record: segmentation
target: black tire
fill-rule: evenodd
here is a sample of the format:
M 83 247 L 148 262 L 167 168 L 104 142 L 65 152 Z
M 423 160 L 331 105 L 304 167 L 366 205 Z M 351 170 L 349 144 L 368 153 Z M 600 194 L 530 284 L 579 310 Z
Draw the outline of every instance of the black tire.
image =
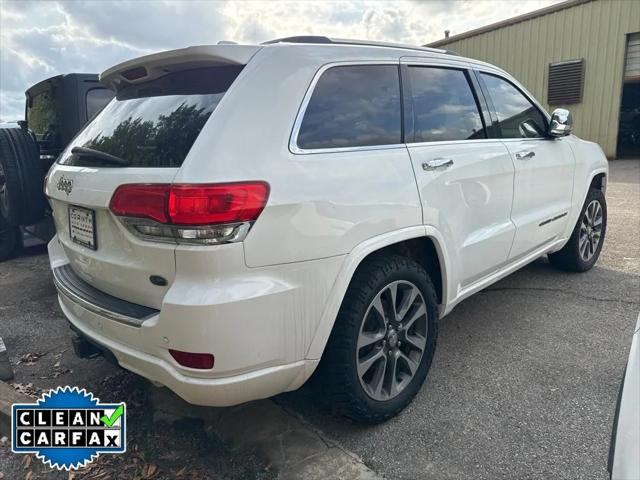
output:
M 15 227 L 8 224 L 4 218 L 0 214 L 0 262 L 4 261 L 11 257 L 17 248 L 18 247 L 19 231 L 18 227 Z
M 436 292 L 430 279 L 424 268 L 410 259 L 399 255 L 389 255 L 371 259 L 359 267 L 351 282 L 344 299 L 319 367 L 320 379 L 323 395 L 329 395 L 328 400 L 335 411 L 359 423 L 375 424 L 390 419 L 406 407 L 413 399 L 423 384 L 431 365 L 436 346 L 438 311 Z M 398 281 L 410 282 L 422 295 L 426 309 L 425 332 L 426 341 L 422 356 L 412 378 L 395 397 L 385 400 L 374 399 L 365 389 L 358 373 L 357 357 L 362 350 L 357 348 L 361 328 L 367 320 L 366 315 L 373 300 L 391 284 Z M 386 375 L 387 359 L 386 354 L 392 355 L 386 351 L 381 376 Z M 388 350 L 391 345 L 385 336 L 384 344 Z M 410 308 L 417 308 L 415 305 L 422 304 L 422 299 Z M 380 348 L 381 341 L 376 343 L 375 348 Z M 385 331 L 390 332 L 388 325 Z M 405 343 L 404 350 L 409 347 Z
M 42 190 L 43 186 L 44 172 L 39 156 L 39 147 L 28 132 L 20 128 L 0 129 L 0 212 L 11 226 L 26 225 L 34 223 L 41 219 L 44 213 L 46 201 Z
M 601 190 L 596 188 L 590 188 L 574 229 L 570 238 L 565 246 L 560 250 L 548 255 L 550 263 L 557 268 L 567 271 L 576 272 L 584 272 L 592 268 L 598 260 L 605 238 L 607 222 L 607 209 L 605 196 Z M 589 258 L 585 259 L 581 253 L 580 248 L 580 239 L 583 234 L 582 228 L 583 220 L 585 220 L 585 213 L 592 202 L 597 202 L 601 208 L 602 214 L 601 228 L 598 243 L 592 254 Z

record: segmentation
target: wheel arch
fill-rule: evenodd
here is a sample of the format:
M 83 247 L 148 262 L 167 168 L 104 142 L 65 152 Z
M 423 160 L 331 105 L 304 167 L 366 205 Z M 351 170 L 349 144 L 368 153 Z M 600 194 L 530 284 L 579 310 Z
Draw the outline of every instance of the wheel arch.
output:
M 608 164 L 591 170 L 587 172 L 582 172 L 577 174 L 574 180 L 574 191 L 572 205 L 569 214 L 569 219 L 563 236 L 568 240 L 573 230 L 588 194 L 590 188 L 595 187 L 606 193 L 606 189 L 609 172 Z M 565 245 L 563 244 L 554 249 L 555 252 L 559 250 Z
M 597 173 L 593 173 L 591 179 L 589 188 L 596 188 L 600 190 L 604 193 L 606 193 L 607 180 L 608 180 L 606 171 L 601 171 Z M 586 194 L 585 197 L 586 199 Z
M 447 273 L 449 264 L 449 260 L 442 235 L 435 228 L 426 226 L 417 226 L 403 229 L 374 237 L 363 242 L 357 246 L 346 256 L 342 267 L 326 303 L 319 323 L 307 352 L 306 359 L 320 359 L 336 320 L 341 305 L 348 288 L 355 273 L 364 261 L 376 255 L 387 253 L 400 253 L 416 260 L 428 271 L 436 288 L 441 311 L 445 310 L 449 290 Z

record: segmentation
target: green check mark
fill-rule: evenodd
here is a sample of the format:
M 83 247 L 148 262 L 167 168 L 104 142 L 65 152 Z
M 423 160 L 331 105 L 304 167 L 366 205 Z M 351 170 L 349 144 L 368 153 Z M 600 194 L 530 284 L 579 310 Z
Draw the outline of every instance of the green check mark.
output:
M 110 417 L 106 416 L 108 415 L 104 415 L 99 419 L 108 427 L 110 427 L 123 415 L 124 411 L 124 407 L 123 405 L 119 405 L 115 411 L 114 411 Z

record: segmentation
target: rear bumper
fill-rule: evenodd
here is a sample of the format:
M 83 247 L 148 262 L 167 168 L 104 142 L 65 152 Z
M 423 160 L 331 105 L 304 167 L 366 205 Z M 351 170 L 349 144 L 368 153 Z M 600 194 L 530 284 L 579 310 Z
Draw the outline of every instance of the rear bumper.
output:
M 122 300 L 100 291 L 87 283 L 74 273 L 69 263 L 52 269 L 54 283 L 60 295 L 64 296 L 72 302 L 81 306 L 85 309 L 104 317 L 113 320 L 135 327 L 140 327 L 145 320 L 161 313 L 154 309 Z
M 140 351 L 113 340 L 88 327 L 87 316 L 96 316 L 95 321 L 99 322 L 103 319 L 71 302 L 66 297 L 59 295 L 60 306 L 67 319 L 79 332 L 93 342 L 113 353 L 120 366 L 146 378 L 155 383 L 166 386 L 188 402 L 193 404 L 219 407 L 235 405 L 249 401 L 269 397 L 301 386 L 317 365 L 317 361 L 305 360 L 286 365 L 281 365 L 257 370 L 239 375 L 220 378 L 200 378 L 187 376 L 163 359 Z M 73 313 L 78 311 L 80 315 Z
M 183 254 L 180 272 L 166 294 L 159 310 L 129 303 L 107 295 L 74 276 L 63 249 L 55 236 L 49 245 L 50 261 L 62 311 L 74 328 L 89 340 L 110 351 L 122 367 L 169 388 L 190 403 L 212 406 L 227 406 L 268 397 L 300 387 L 314 371 L 320 360 L 305 358 L 333 280 L 317 273 L 338 268 L 342 259 L 332 259 L 260 269 L 245 269 L 241 243 L 224 246 L 223 254 L 217 253 L 214 266 L 207 264 L 207 253 L 191 249 Z M 215 356 L 215 367 L 210 370 L 196 370 L 179 365 L 169 353 L 169 348 L 183 351 L 211 353 Z M 227 270 L 227 262 L 235 268 L 235 274 L 220 275 Z

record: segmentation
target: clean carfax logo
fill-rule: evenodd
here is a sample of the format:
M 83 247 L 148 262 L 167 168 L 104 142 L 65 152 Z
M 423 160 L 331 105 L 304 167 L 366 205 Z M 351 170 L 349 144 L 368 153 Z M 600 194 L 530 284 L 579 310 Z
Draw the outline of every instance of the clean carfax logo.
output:
M 103 404 L 91 394 L 82 389 L 66 386 L 45 393 L 35 404 L 12 404 L 12 452 L 17 453 L 33 453 L 46 464 L 54 468 L 67 470 L 80 468 L 92 461 L 101 453 L 122 453 L 126 450 L 125 403 L 113 404 Z

